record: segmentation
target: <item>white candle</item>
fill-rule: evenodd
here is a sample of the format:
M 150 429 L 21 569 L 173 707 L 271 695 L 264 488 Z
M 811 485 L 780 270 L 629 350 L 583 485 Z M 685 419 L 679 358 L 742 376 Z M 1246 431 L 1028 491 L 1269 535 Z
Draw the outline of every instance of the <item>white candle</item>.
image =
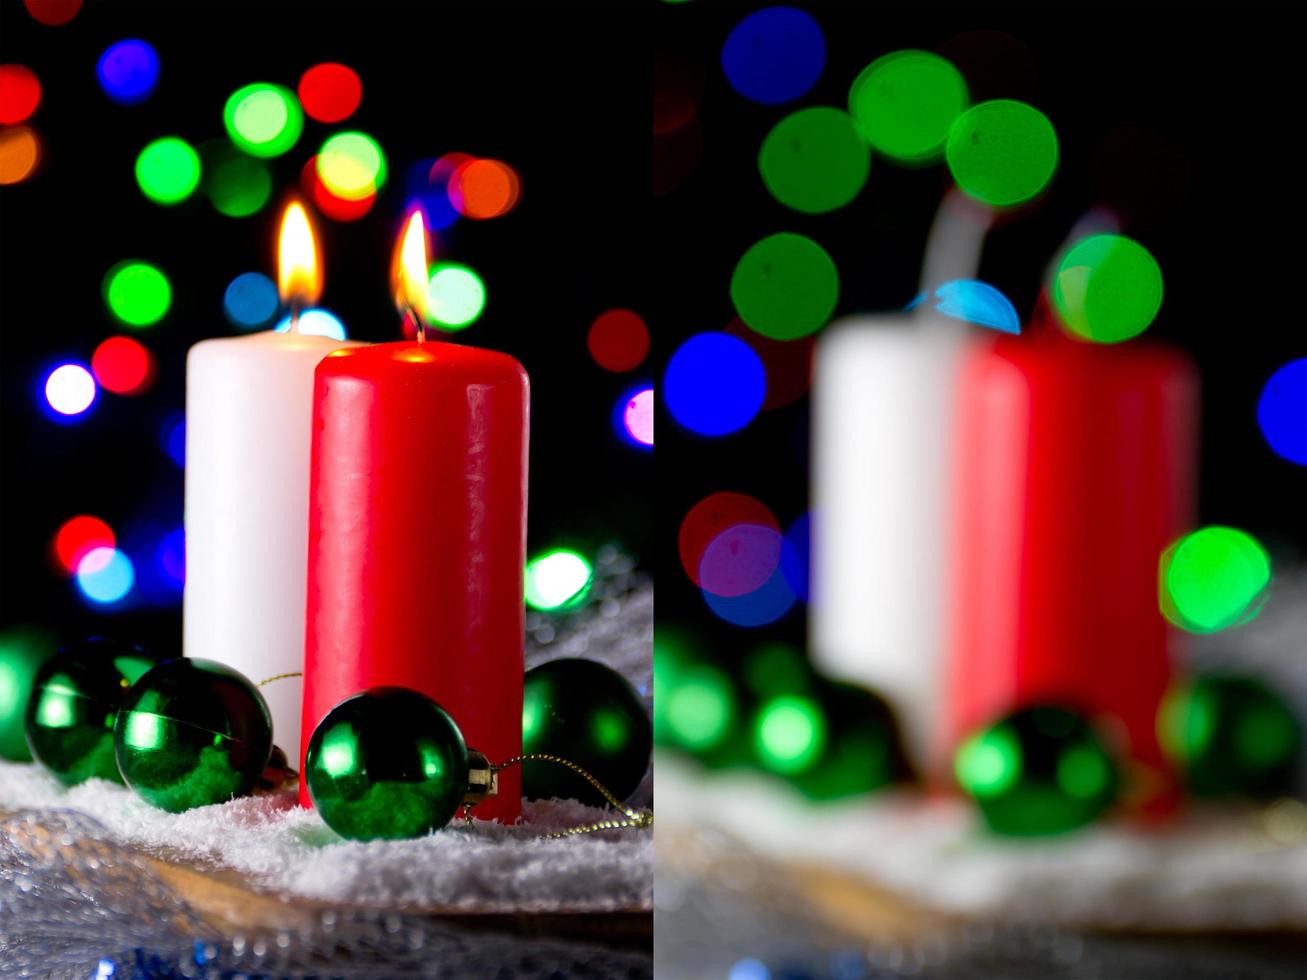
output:
M 185 504 L 186 560 L 183 630 L 184 656 L 222 661 L 257 683 L 278 674 L 302 671 L 305 636 L 309 471 L 314 369 L 325 355 L 347 344 L 324 337 L 271 332 L 203 341 L 191 347 L 187 362 Z M 275 740 L 291 760 L 299 759 L 301 681 L 290 678 L 262 688 L 273 717 Z M 285 250 L 288 232 L 283 227 L 283 295 L 313 303 L 321 289 L 314 255 L 299 260 L 310 264 L 307 277 L 294 278 Z M 294 233 L 301 250 L 308 223 L 300 209 Z

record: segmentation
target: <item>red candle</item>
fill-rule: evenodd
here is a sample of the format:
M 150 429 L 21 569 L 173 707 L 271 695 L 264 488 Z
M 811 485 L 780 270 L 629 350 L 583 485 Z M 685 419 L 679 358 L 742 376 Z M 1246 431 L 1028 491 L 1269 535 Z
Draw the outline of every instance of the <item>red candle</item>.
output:
M 945 729 L 950 752 L 969 731 L 1025 704 L 1050 701 L 1079 706 L 1112 728 L 1138 798 L 1158 806 L 1173 796 L 1174 780 L 1156 739 L 1156 713 L 1171 678 L 1167 625 L 1158 608 L 1158 562 L 1163 550 L 1189 526 L 1192 512 L 1197 382 L 1189 361 L 1175 350 L 1138 341 L 1119 347 L 1077 342 L 1049 330 L 1023 338 L 1005 338 L 971 351 L 960 379 L 955 491 L 955 579 Z
M 307 621 L 302 746 L 307 746 L 314 727 L 336 704 L 358 691 L 381 684 L 412 688 L 431 696 L 452 714 L 469 744 L 497 762 L 520 754 L 523 680 L 528 378 L 520 363 L 505 354 L 441 342 L 416 341 L 357 347 L 323 360 L 316 370 L 310 488 Z M 517 766 L 500 774 L 500 794 L 478 806 L 478 816 L 512 822 L 520 813 L 520 783 Z M 299 801 L 311 806 L 302 776 Z

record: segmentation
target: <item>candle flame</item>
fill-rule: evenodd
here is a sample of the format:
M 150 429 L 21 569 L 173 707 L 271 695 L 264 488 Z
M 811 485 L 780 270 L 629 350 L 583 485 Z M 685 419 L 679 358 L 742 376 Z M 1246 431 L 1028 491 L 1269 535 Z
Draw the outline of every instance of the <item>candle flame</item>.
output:
M 295 200 L 285 209 L 280 231 L 278 255 L 279 275 L 279 294 L 282 301 L 295 307 L 310 306 L 317 302 L 322 292 L 323 282 L 313 231 L 303 205 Z
M 421 211 L 415 209 L 410 215 L 395 255 L 393 272 L 395 300 L 398 310 L 406 314 L 410 309 L 419 322 L 414 325 L 420 328 L 429 321 L 427 236 Z

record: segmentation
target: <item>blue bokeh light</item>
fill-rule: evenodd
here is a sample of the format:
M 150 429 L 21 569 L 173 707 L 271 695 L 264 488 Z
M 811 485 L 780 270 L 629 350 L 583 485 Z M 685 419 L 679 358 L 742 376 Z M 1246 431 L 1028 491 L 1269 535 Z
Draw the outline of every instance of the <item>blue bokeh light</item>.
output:
M 826 46 L 821 28 L 810 14 L 789 6 L 775 6 L 759 10 L 742 19 L 729 34 L 722 49 L 721 62 L 728 81 L 739 94 L 755 102 L 767 105 L 779 105 L 801 97 L 811 89 L 820 76 L 825 64 Z
M 77 586 L 86 599 L 98 605 L 110 605 L 121 601 L 130 593 L 135 582 L 135 572 L 133 564 L 126 554 L 116 548 L 101 547 L 91 551 L 82 560 L 76 573 Z
M 119 104 L 132 105 L 144 102 L 154 92 L 159 76 L 159 60 L 155 49 L 144 40 L 130 39 L 117 42 L 106 49 L 99 59 L 96 66 L 97 78 L 101 87 L 110 98 Z
M 160 542 L 156 550 L 156 561 L 164 581 L 179 590 L 185 583 L 185 538 L 184 529 L 177 528 L 166 535 Z
M 782 618 L 795 604 L 797 597 L 788 583 L 784 568 L 795 560 L 792 555 L 787 555 L 792 549 L 787 540 L 781 543 L 781 558 L 777 567 L 761 587 L 744 595 L 732 596 L 723 596 L 701 589 L 701 593 L 710 610 L 721 619 L 734 625 L 751 628 L 770 624 Z
M 166 417 L 160 431 L 160 444 L 168 458 L 179 467 L 185 467 L 185 447 L 186 437 L 184 416 L 180 413 L 174 412 Z
M 1258 424 L 1268 444 L 1276 454 L 1293 463 L 1307 466 L 1307 358 L 1299 358 L 1286 364 L 1274 372 L 1264 387 L 1257 406 Z
M 439 231 L 451 226 L 461 217 L 449 198 L 447 187 L 448 174 L 439 174 L 431 178 L 438 160 L 426 159 L 413 164 L 406 173 L 405 196 L 409 202 L 404 213 L 408 213 L 415 205 L 423 211 L 425 227 L 430 231 Z
M 324 309 L 313 308 L 303 311 L 300 315 L 298 329 L 300 334 L 326 337 L 340 341 L 347 340 L 346 328 L 335 315 Z M 288 316 L 281 320 L 275 328 L 275 332 L 282 333 L 290 332 L 290 317 Z
M 610 416 L 613 429 L 624 443 L 642 451 L 653 452 L 652 384 L 648 381 L 642 381 L 624 390 L 614 403 Z M 646 416 L 643 410 L 646 404 L 650 413 Z
M 258 272 L 247 272 L 235 277 L 228 286 L 224 295 L 224 312 L 231 323 L 240 329 L 255 329 L 265 326 L 273 319 L 279 307 L 277 286 L 270 277 Z
M 689 337 L 672 355 L 665 370 L 663 394 L 669 412 L 679 424 L 693 432 L 707 436 L 721 436 L 737 431 L 748 425 L 758 413 L 765 398 L 766 382 L 765 370 L 761 360 L 751 346 L 739 338 L 720 332 L 706 332 Z
M 933 309 L 959 320 L 1011 334 L 1020 334 L 1020 319 L 1014 306 L 997 288 L 977 280 L 964 279 L 947 282 L 934 291 Z M 905 308 L 908 312 L 918 307 L 926 299 L 926 294 L 919 294 Z
M 781 554 L 781 569 L 789 586 L 798 599 L 807 602 L 810 597 L 811 513 L 806 512 L 793 522 L 786 532 L 785 539 L 788 546 L 783 548 Z

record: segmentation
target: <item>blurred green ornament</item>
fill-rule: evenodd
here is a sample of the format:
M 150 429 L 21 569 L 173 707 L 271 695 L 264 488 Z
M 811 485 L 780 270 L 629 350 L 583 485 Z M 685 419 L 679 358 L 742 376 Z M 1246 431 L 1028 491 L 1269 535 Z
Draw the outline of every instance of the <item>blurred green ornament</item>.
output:
M 67 646 L 42 666 L 35 680 L 25 719 L 27 744 L 36 760 L 66 785 L 74 785 L 92 777 L 122 783 L 114 752 L 114 728 L 117 712 L 132 684 L 160 660 L 138 646 L 101 638 L 90 638 Z
M 1226 675 L 1208 675 L 1180 685 L 1165 698 L 1159 716 L 1159 738 L 1168 755 L 1185 773 L 1187 785 L 1195 795 L 1209 797 L 1239 796 L 1273 797 L 1292 792 L 1303 750 L 1303 727 L 1287 703 L 1271 689 L 1255 678 Z
M 377 687 L 352 696 L 334 707 L 315 729 L 306 753 L 305 778 L 314 805 L 326 824 L 343 837 L 356 840 L 413 838 L 423 836 L 443 827 L 454 817 L 469 787 L 469 751 L 457 724 L 441 706 L 422 693 L 398 687 Z
M 564 658 L 544 663 L 525 673 L 523 715 L 523 754 L 543 753 L 565 759 L 586 770 L 619 800 L 625 800 L 639 785 L 647 769 L 652 745 L 652 725 L 639 695 L 621 674 L 598 662 L 576 658 Z M 521 769 L 524 797 L 574 799 L 600 807 L 607 802 L 600 793 L 580 775 L 555 763 L 528 760 Z
M 250 792 L 265 769 L 272 750 L 272 725 L 267 705 L 256 687 L 242 675 L 219 662 L 184 658 L 165 661 L 146 672 L 130 689 L 118 713 L 114 731 L 116 760 L 123 779 L 132 790 L 156 807 L 172 812 L 224 802 Z
M 24 721 L 35 678 L 44 662 L 54 655 L 56 649 L 54 637 L 36 628 L 20 627 L 7 630 L 0 634 L 0 756 L 15 762 L 30 762 L 32 758 L 25 735 Z
M 962 789 L 976 802 L 987 825 L 996 832 L 1020 837 L 1066 832 L 1089 824 L 1103 813 L 1116 798 L 1119 780 L 1114 764 L 1086 720 L 1076 712 L 1059 706 L 1041 705 L 1021 708 L 968 738 L 957 751 L 954 762 L 955 774 Z

